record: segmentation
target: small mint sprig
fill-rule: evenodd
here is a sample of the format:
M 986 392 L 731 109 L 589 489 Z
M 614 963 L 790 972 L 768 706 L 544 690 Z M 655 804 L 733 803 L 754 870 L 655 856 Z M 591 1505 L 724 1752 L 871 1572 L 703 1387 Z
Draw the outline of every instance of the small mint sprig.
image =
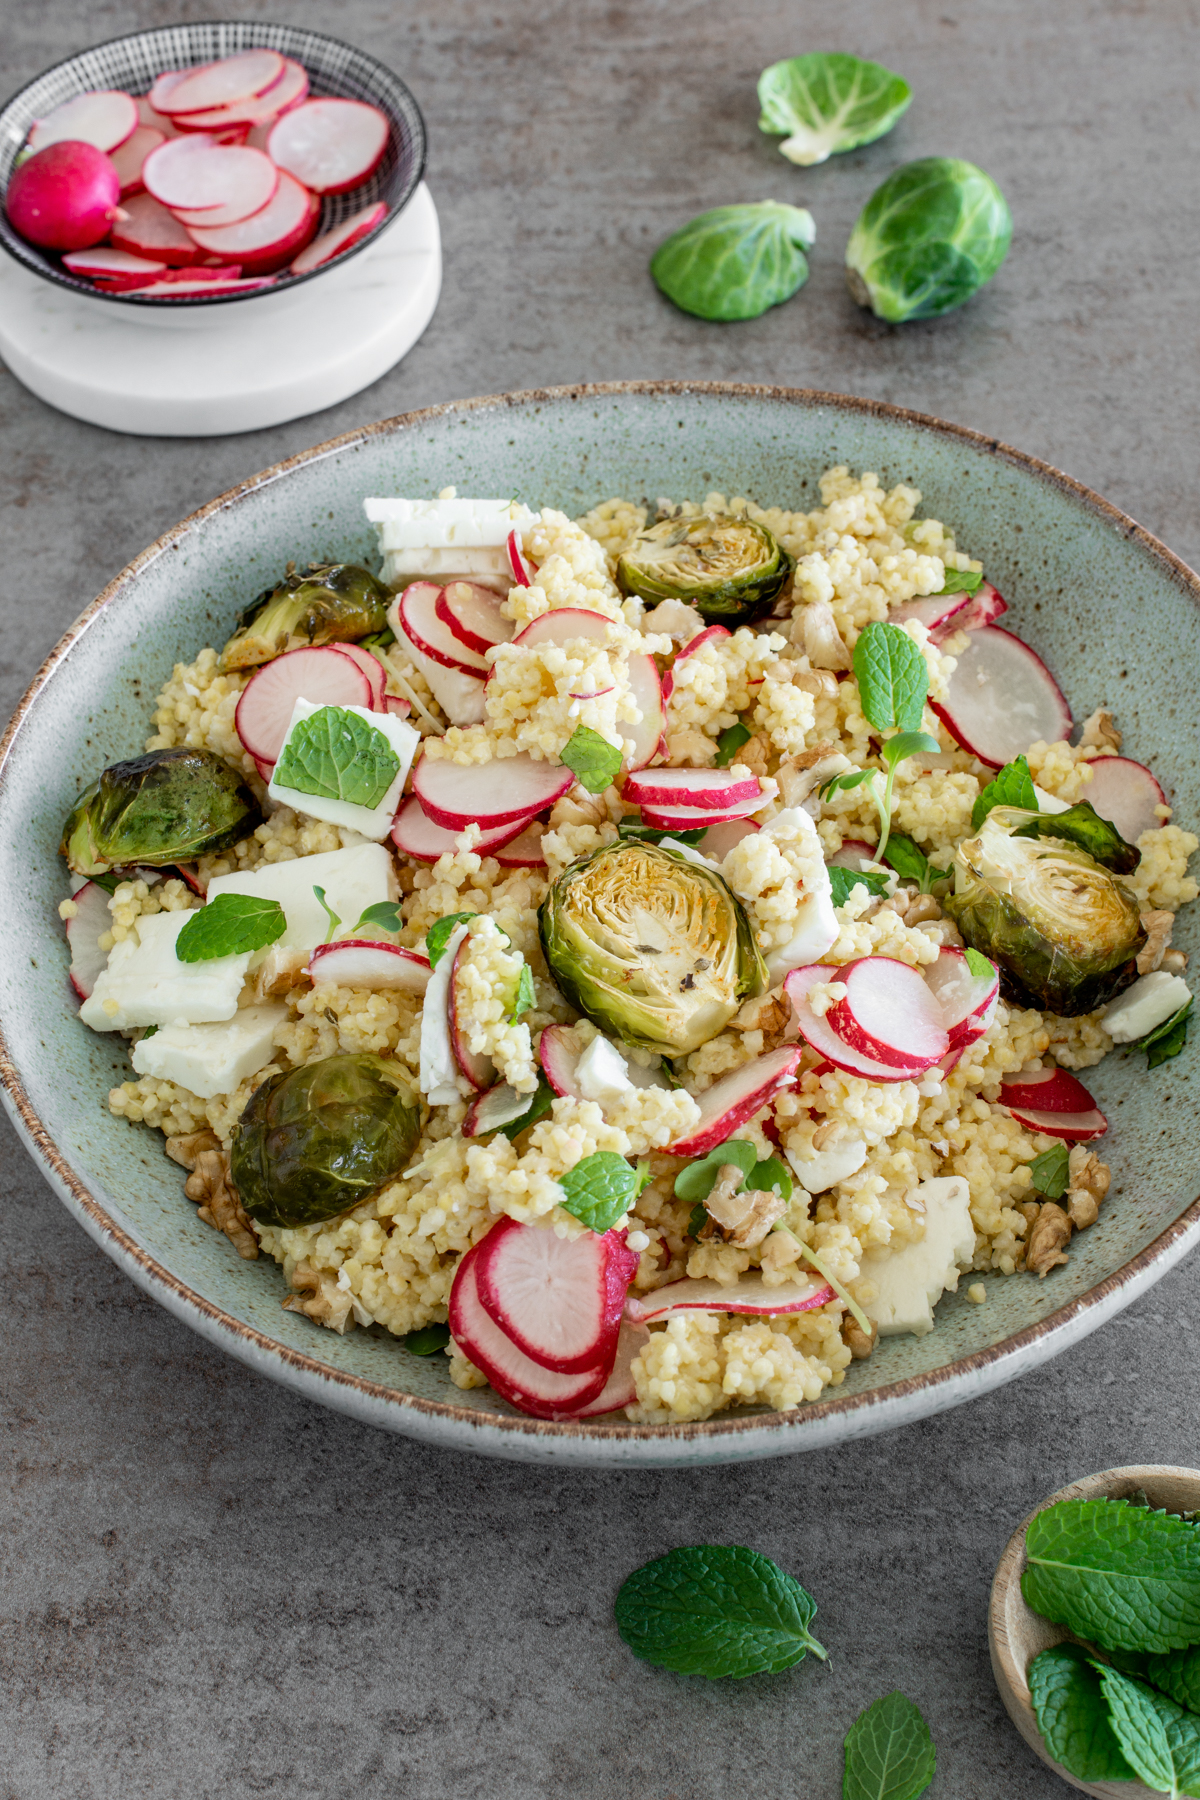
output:
M 614 782 L 619 772 L 623 758 L 622 751 L 590 727 L 579 725 L 560 753 L 560 759 L 574 774 L 587 791 L 594 794 L 603 793 Z
M 874 859 L 879 862 L 885 861 L 890 835 L 895 773 L 901 763 L 918 753 L 940 753 L 940 745 L 929 733 L 909 728 L 883 741 L 879 754 L 887 772 L 882 795 L 876 785 L 877 770 L 869 769 L 834 776 L 820 788 L 819 793 L 823 801 L 839 790 L 850 790 L 864 784 L 868 786 L 880 820 L 880 836 Z
M 559 1204 L 579 1221 L 601 1235 L 608 1231 L 626 1211 L 652 1178 L 648 1163 L 632 1167 L 625 1158 L 611 1152 L 597 1152 L 583 1159 L 558 1179 L 565 1198 Z

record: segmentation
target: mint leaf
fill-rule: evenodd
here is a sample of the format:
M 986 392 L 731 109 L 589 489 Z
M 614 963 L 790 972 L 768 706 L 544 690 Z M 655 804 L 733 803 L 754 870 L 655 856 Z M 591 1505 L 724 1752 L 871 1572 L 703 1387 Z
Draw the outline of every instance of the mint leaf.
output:
M 398 902 L 381 902 L 368 907 L 361 915 L 355 927 L 355 931 L 368 926 L 382 929 L 390 933 L 400 933 L 403 923 Z
M 778 1672 L 796 1665 L 810 1650 L 824 1661 L 826 1652 L 807 1629 L 816 1612 L 815 1602 L 792 1577 L 764 1556 L 741 1546 L 703 1545 L 676 1549 L 633 1572 L 621 1586 L 614 1606 L 619 1635 L 638 1658 L 681 1673 L 716 1678 Z
M 844 905 L 854 886 L 858 884 L 866 886 L 869 892 L 878 897 L 887 895 L 890 879 L 882 872 L 849 870 L 837 865 L 829 865 L 828 872 L 830 883 L 832 904 L 836 908 Z
M 626 1159 L 613 1152 L 600 1151 L 584 1158 L 558 1180 L 565 1197 L 561 1203 L 564 1209 L 586 1226 L 600 1234 L 608 1231 L 626 1211 L 645 1183 Z
M 527 964 L 522 963 L 519 976 L 514 1006 L 508 1022 L 514 1024 L 535 1005 L 536 995 L 532 974 Z
M 674 1185 L 675 1196 L 685 1201 L 703 1201 L 709 1195 L 723 1166 L 733 1164 L 741 1169 L 745 1178 L 758 1163 L 758 1151 L 749 1141 L 733 1138 L 718 1146 L 703 1157 L 686 1164 L 676 1177 Z
M 450 1340 L 451 1334 L 448 1325 L 441 1323 L 434 1323 L 407 1333 L 403 1339 L 404 1347 L 418 1356 L 429 1356 L 446 1347 Z
M 1042 1652 L 1031 1661 L 1027 1672 L 1032 1708 L 1046 1746 L 1054 1760 L 1085 1782 L 1128 1781 L 1137 1778 L 1126 1761 L 1109 1718 L 1109 1710 L 1097 1672 L 1086 1649 L 1065 1642 Z
M 556 1096 L 554 1092 L 544 1080 L 540 1080 L 538 1088 L 532 1097 L 529 1105 L 523 1113 L 499 1128 L 501 1133 L 513 1141 L 522 1132 L 549 1114 Z
M 1000 769 L 994 778 L 985 786 L 977 797 L 972 810 L 971 819 L 972 829 L 978 829 L 993 808 L 1000 805 L 1013 806 L 1032 811 L 1039 810 L 1034 785 L 1026 757 L 1022 755 Z
M 903 833 L 889 832 L 884 859 L 904 882 L 915 881 L 923 894 L 930 892 L 934 882 L 947 879 L 950 873 L 950 869 L 939 869 L 931 864 L 924 853 L 912 838 Z
M 325 889 L 314 884 L 312 890 L 320 905 L 326 913 L 329 920 L 329 927 L 323 942 L 327 943 L 331 941 L 334 933 L 342 922 L 340 918 L 327 902 Z
M 714 766 L 721 768 L 729 766 L 737 752 L 750 740 L 752 733 L 746 725 L 740 721 L 722 732 L 717 740 L 718 748 Z
M 1127 874 L 1136 869 L 1141 859 L 1140 851 L 1125 841 L 1113 825 L 1099 816 L 1089 802 L 1081 801 L 1062 812 L 1041 815 L 1014 829 L 1011 835 L 1018 837 L 1061 839 L 1078 845 L 1103 867 L 1119 874 Z
M 1152 1069 L 1180 1054 L 1186 1043 L 1188 1024 L 1193 1011 L 1194 1001 L 1192 997 L 1174 1014 L 1137 1042 L 1128 1046 L 1129 1049 L 1146 1051 L 1148 1069 Z
M 233 893 L 222 893 L 189 915 L 175 942 L 175 956 L 183 963 L 195 963 L 256 951 L 271 944 L 284 934 L 287 924 L 284 910 L 278 901 Z
M 965 958 L 970 972 L 978 979 L 991 979 L 996 973 L 995 965 L 982 953 L 969 945 L 965 950 Z
M 865 627 L 854 646 L 853 665 L 864 715 L 877 731 L 897 729 L 907 732 L 920 729 L 928 687 L 928 674 L 925 658 L 911 637 L 898 626 L 873 621 Z
M 426 935 L 426 953 L 430 959 L 431 968 L 435 969 L 445 952 L 450 938 L 458 926 L 477 916 L 474 912 L 463 912 L 444 916 L 436 921 L 429 929 Z
M 982 584 L 984 579 L 982 572 L 978 571 L 946 568 L 943 587 L 938 591 L 939 595 L 962 593 L 974 595 Z
M 615 780 L 623 761 L 622 752 L 591 728 L 582 725 L 577 728 L 559 754 L 561 762 L 571 769 L 584 787 L 593 794 L 603 793 Z
M 1162 1652 L 1200 1642 L 1200 1527 L 1167 1513 L 1133 1506 L 1121 1500 L 1062 1501 L 1035 1516 L 1026 1533 L 1027 1567 L 1021 1578 L 1022 1594 L 1033 1610 L 1107 1649 Z
M 1060 1141 L 1048 1151 L 1040 1155 L 1029 1164 L 1032 1185 L 1035 1190 L 1051 1200 L 1058 1201 L 1067 1188 L 1069 1165 L 1069 1150 L 1066 1143 Z
M 1200 1720 L 1166 1697 L 1108 1665 L 1096 1663 L 1101 1687 L 1108 1705 L 1111 1727 L 1126 1761 L 1148 1786 L 1176 1797 L 1200 1794 Z
M 878 1699 L 859 1716 L 846 1735 L 842 1800 L 915 1800 L 927 1790 L 935 1772 L 935 1749 L 929 1728 L 917 1706 L 897 1690 Z
M 927 732 L 909 729 L 886 740 L 881 747 L 881 757 L 889 769 L 894 769 L 900 762 L 920 753 L 940 754 L 941 747 L 937 739 Z
M 669 838 L 676 842 L 692 845 L 698 845 L 704 837 L 706 828 L 701 828 L 676 831 L 668 829 L 649 827 L 625 818 L 618 823 L 619 838 L 658 844 L 664 839 Z
M 292 729 L 274 770 L 274 785 L 317 797 L 333 799 L 375 809 L 385 797 L 401 767 L 400 760 L 384 733 L 347 708 L 325 705 Z

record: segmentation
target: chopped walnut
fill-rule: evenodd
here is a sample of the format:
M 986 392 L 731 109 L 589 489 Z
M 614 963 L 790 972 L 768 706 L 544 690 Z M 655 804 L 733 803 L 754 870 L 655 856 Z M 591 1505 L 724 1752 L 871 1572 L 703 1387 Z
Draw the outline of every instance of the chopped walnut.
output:
M 842 1320 L 841 1335 L 855 1360 L 864 1360 L 870 1357 L 878 1340 L 878 1328 L 872 1321 L 869 1334 L 864 1331 L 852 1314 L 847 1312 Z
M 1103 708 L 1097 708 L 1084 724 L 1080 740 L 1079 748 L 1110 748 L 1119 752 L 1122 745 L 1122 734 L 1115 728 L 1113 712 Z
M 199 1204 L 198 1216 L 205 1223 L 224 1233 L 242 1258 L 253 1261 L 259 1255 L 259 1247 L 249 1219 L 231 1182 L 229 1155 L 218 1149 L 205 1149 L 198 1154 L 193 1170 L 185 1184 L 185 1195 Z
M 305 1262 L 300 1262 L 292 1273 L 293 1291 L 282 1302 L 283 1309 L 297 1312 L 343 1335 L 354 1324 L 353 1297 L 350 1291 L 339 1288 L 335 1276 L 318 1272 Z
M 724 1232 L 727 1241 L 739 1248 L 751 1248 L 760 1243 L 786 1210 L 786 1203 L 775 1190 L 737 1190 L 744 1178 L 742 1170 L 734 1163 L 721 1166 L 717 1180 L 705 1203 L 708 1214 Z
M 838 686 L 836 675 L 832 671 L 825 669 L 812 669 L 807 671 L 799 670 L 792 676 L 792 684 L 819 699 L 832 700 L 836 698 Z
M 166 1137 L 165 1148 L 167 1155 L 190 1171 L 195 1168 L 198 1156 L 205 1151 L 221 1151 L 221 1145 L 217 1135 L 209 1128 L 186 1134 Z
M 283 995 L 306 982 L 309 951 L 271 946 L 253 979 L 256 1001 Z
M 849 1126 L 841 1119 L 829 1119 L 817 1127 L 812 1134 L 812 1149 L 818 1153 L 837 1144 L 846 1134 Z
M 785 1230 L 770 1232 L 760 1244 L 760 1264 L 763 1269 L 773 1272 L 780 1272 L 799 1260 L 800 1252 L 797 1243 L 791 1233 Z
M 671 733 L 668 743 L 670 753 L 668 763 L 669 767 L 708 767 L 714 761 L 718 746 L 715 740 L 696 728 L 683 728 Z
M 1108 1191 L 1111 1181 L 1111 1169 L 1081 1143 L 1070 1150 L 1067 1196 L 1069 1218 L 1075 1229 L 1085 1229 L 1096 1221 L 1100 1205 Z
M 548 831 L 555 831 L 564 825 L 575 825 L 579 824 L 602 825 L 608 822 L 609 816 L 605 794 L 593 795 L 577 783 L 568 793 L 556 801 L 549 816 Z
M 764 994 L 745 1001 L 731 1022 L 733 1028 L 744 1032 L 762 1031 L 764 1050 L 777 1048 L 793 1023 L 793 1007 L 780 986 Z
M 1147 941 L 1136 957 L 1136 966 L 1140 975 L 1157 970 L 1161 967 L 1170 944 L 1175 916 L 1171 911 L 1147 911 L 1140 914 L 1140 922 L 1147 935 Z
M 1026 1254 L 1026 1268 L 1043 1279 L 1053 1267 L 1069 1262 L 1065 1249 L 1071 1238 L 1072 1222 L 1065 1210 L 1055 1202 L 1048 1201 L 1041 1204 L 1029 1235 Z
M 748 769 L 751 774 L 760 777 L 768 776 L 770 746 L 766 737 L 757 732 L 736 752 L 736 761 Z
M 776 774 L 782 803 L 785 808 L 798 807 L 831 776 L 850 771 L 854 765 L 834 746 L 824 744 L 816 746 L 782 762 Z
M 814 668 L 833 670 L 849 670 L 852 666 L 850 653 L 838 630 L 831 607 L 826 601 L 812 601 L 799 608 L 794 616 L 791 631 L 792 641 L 802 647 Z
M 1188 953 L 1178 949 L 1172 948 L 1165 953 L 1163 958 L 1162 967 L 1170 973 L 1180 975 L 1184 973 L 1188 965 Z

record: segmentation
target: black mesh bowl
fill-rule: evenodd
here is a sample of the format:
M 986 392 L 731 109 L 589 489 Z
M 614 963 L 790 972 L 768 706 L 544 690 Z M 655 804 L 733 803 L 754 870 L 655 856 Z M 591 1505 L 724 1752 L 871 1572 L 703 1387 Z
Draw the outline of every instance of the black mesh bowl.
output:
M 312 96 L 355 99 L 375 105 L 389 120 L 389 142 L 380 166 L 352 192 L 324 197 L 318 231 L 324 232 L 366 206 L 383 201 L 389 210 L 378 228 L 360 243 L 320 268 L 302 276 L 279 274 L 271 286 L 236 295 L 139 298 L 136 292 L 113 295 L 68 272 L 54 253 L 41 251 L 18 236 L 0 211 L 0 244 L 24 267 L 57 285 L 113 306 L 176 309 L 242 304 L 313 281 L 370 245 L 409 201 L 422 176 L 427 153 L 424 119 L 410 91 L 394 73 L 370 55 L 325 34 L 291 26 L 249 21 L 214 21 L 142 31 L 107 41 L 59 63 L 22 88 L 0 111 L 0 192 L 4 189 L 33 122 L 67 99 L 89 90 L 115 88 L 144 95 L 161 72 L 206 63 L 247 48 L 269 47 L 302 64 L 308 72 Z

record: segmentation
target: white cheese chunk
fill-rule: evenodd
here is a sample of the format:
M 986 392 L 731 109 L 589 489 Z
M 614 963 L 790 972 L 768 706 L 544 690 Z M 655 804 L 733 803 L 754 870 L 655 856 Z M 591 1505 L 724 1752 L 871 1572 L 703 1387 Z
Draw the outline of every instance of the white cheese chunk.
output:
M 288 1017 L 288 1008 L 280 1002 L 243 1008 L 227 1021 L 185 1026 L 165 1026 L 133 1047 L 131 1060 L 136 1073 L 171 1080 L 204 1100 L 232 1092 L 240 1082 L 270 1063 L 275 1051 L 274 1032 Z
M 1042 789 L 1038 784 L 1034 783 L 1033 787 L 1038 810 L 1043 813 L 1058 813 L 1068 810 L 1071 803 L 1066 802 Z
M 809 1194 L 818 1195 L 858 1171 L 868 1158 L 865 1142 L 857 1136 L 849 1136 L 823 1150 L 806 1157 L 790 1149 L 786 1151 L 787 1158 L 798 1179 Z
M 431 1106 L 452 1104 L 460 1099 L 457 1064 L 453 1052 L 449 1024 L 450 981 L 457 950 L 468 930 L 467 924 L 455 928 L 426 986 L 421 1016 L 419 1063 L 419 1087 Z
M 287 736 L 268 789 L 270 798 L 308 816 L 358 831 L 364 836 L 379 842 L 386 838 L 394 820 L 405 781 L 420 741 L 419 731 L 407 721 L 393 714 L 376 712 L 355 706 L 340 709 L 357 716 L 385 737 L 399 760 L 400 767 L 386 793 L 375 807 L 369 807 L 339 799 L 310 794 L 282 785 L 276 776 L 291 737 L 299 725 L 325 708 L 303 699 L 296 699 Z
M 388 551 L 384 556 L 380 577 L 388 587 L 396 589 L 423 578 L 443 587 L 453 580 L 463 579 L 502 589 L 505 594 L 513 584 L 513 575 L 505 544 L 497 547 L 439 547 Z
M 1115 1043 L 1131 1043 L 1141 1038 L 1171 1017 L 1191 998 L 1191 990 L 1182 978 L 1163 970 L 1145 974 L 1112 1002 L 1101 1015 L 1101 1023 Z
M 601 1104 L 618 1101 L 623 1094 L 632 1091 L 633 1084 L 629 1076 L 626 1062 L 614 1045 L 605 1037 L 597 1036 L 588 1046 L 578 1060 L 576 1067 L 576 1082 L 583 1098 Z
M 819 961 L 837 939 L 839 929 L 832 901 L 830 879 L 815 821 L 803 808 L 789 808 L 780 812 L 761 829 L 760 838 L 803 838 L 800 904 L 795 917 L 795 929 L 792 941 L 767 957 L 767 970 L 772 985 L 777 984 L 791 969 Z
M 181 962 L 175 954 L 175 941 L 192 912 L 162 912 L 138 918 L 135 936 L 115 944 L 106 967 L 98 976 L 92 994 L 79 1011 L 84 1022 L 99 1032 L 149 1026 L 185 1026 L 233 1018 L 251 956 L 249 952 L 195 963 Z
M 504 546 L 511 531 L 533 523 L 535 516 L 523 504 L 507 499 L 456 497 L 425 500 L 402 498 L 366 498 L 363 503 L 367 520 L 376 526 L 383 552 L 449 547 L 460 548 Z
M 910 1332 L 922 1336 L 933 1329 L 933 1309 L 945 1291 L 956 1292 L 960 1270 L 970 1266 L 975 1250 L 975 1230 L 969 1210 L 969 1185 L 963 1177 L 929 1179 L 917 1188 L 916 1197 L 924 1206 L 925 1237 L 889 1254 L 867 1256 L 862 1265 L 862 1276 L 876 1283 L 877 1297 L 863 1308 L 883 1336 Z
M 288 928 L 273 948 L 309 952 L 329 936 L 329 918 L 312 890 L 322 886 L 329 905 L 345 925 L 354 926 L 368 907 L 398 898 L 393 859 L 384 845 L 370 843 L 267 865 L 251 873 L 238 873 L 212 878 L 206 893 L 210 901 L 223 892 L 276 900 L 283 905 Z

